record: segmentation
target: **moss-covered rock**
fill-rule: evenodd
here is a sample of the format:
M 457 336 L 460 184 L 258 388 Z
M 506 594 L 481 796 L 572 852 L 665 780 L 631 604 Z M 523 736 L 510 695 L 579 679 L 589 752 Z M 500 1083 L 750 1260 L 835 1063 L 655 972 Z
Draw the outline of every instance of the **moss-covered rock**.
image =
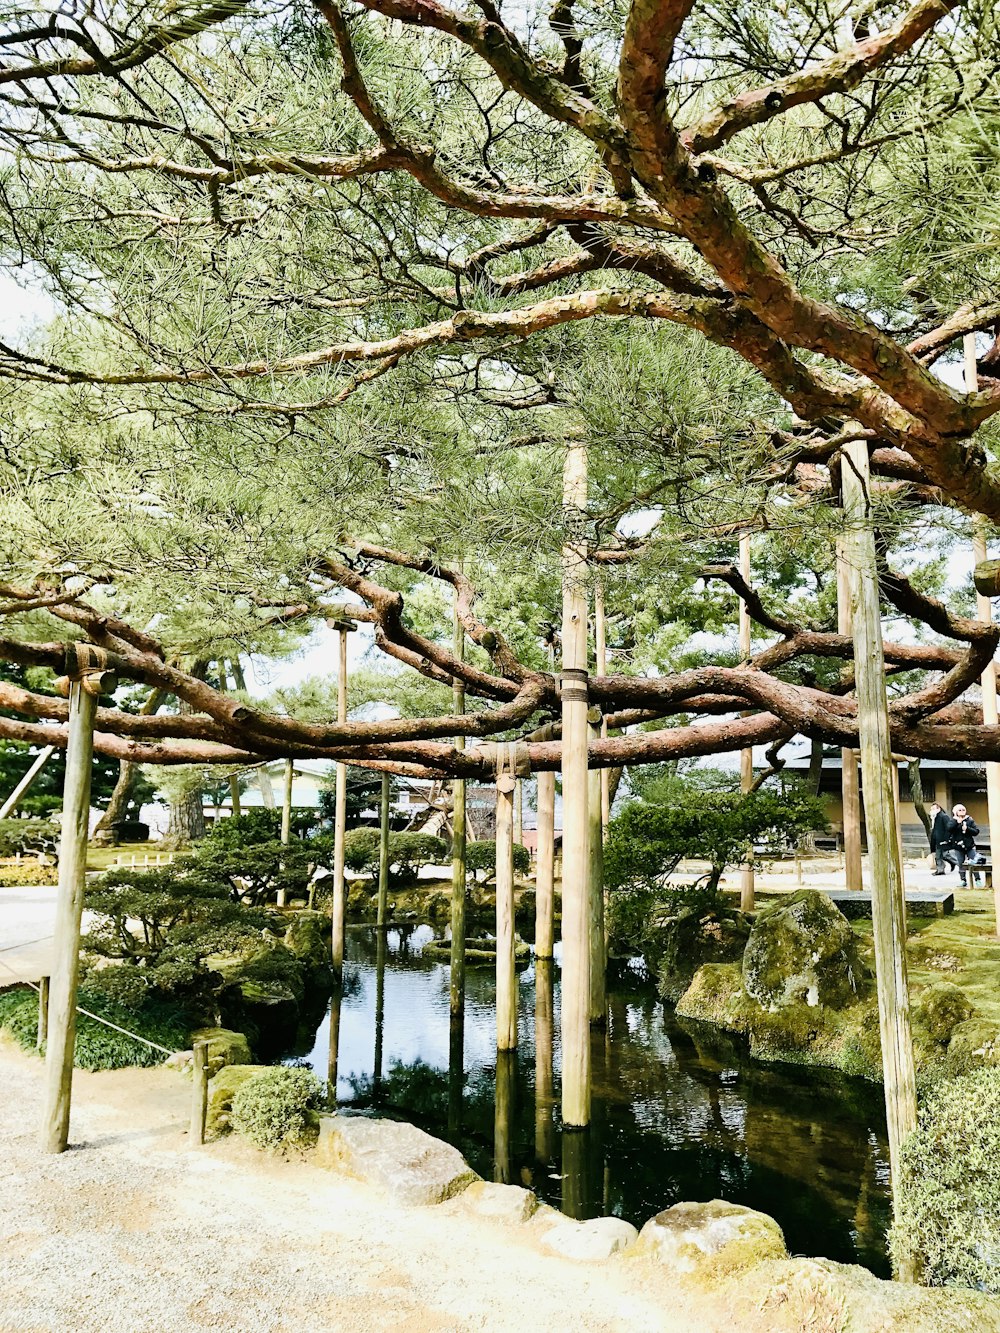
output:
M 252 1056 L 246 1036 L 241 1032 L 218 1027 L 196 1029 L 191 1035 L 192 1044 L 201 1041 L 209 1042 L 208 1059 L 210 1071 L 216 1072 L 226 1066 L 252 1065 Z
M 246 1082 L 267 1072 L 272 1067 L 260 1065 L 241 1064 L 224 1067 L 210 1079 L 208 1086 L 208 1100 L 206 1122 L 206 1131 L 210 1136 L 228 1132 L 230 1128 L 230 1116 L 233 1099 L 236 1093 Z
M 1000 1033 L 993 1022 L 982 1018 L 973 1017 L 956 1025 L 952 1031 L 947 1048 L 947 1060 L 950 1071 L 957 1074 L 985 1065 L 1000 1064 Z
M 963 992 L 955 984 L 942 981 L 926 989 L 921 995 L 913 1010 L 913 1026 L 929 1041 L 942 1048 L 947 1046 L 956 1027 L 971 1018 L 974 1012 L 973 1006 Z
M 310 911 L 299 911 L 290 917 L 283 941 L 284 946 L 298 959 L 314 967 L 324 966 L 329 963 L 331 927 L 329 918 L 320 912 Z
M 748 996 L 763 1008 L 772 1010 L 789 1005 L 844 1007 L 854 1002 L 869 973 L 850 923 L 825 893 L 808 889 L 797 892 L 760 912 L 751 930 L 742 961 L 743 986 Z
M 695 974 L 702 966 L 740 962 L 747 945 L 751 926 L 750 919 L 742 913 L 714 907 L 698 907 L 681 911 L 665 919 L 657 929 L 654 956 L 658 958 L 657 979 L 659 994 L 674 1004 L 688 988 Z
M 640 1233 L 635 1252 L 652 1256 L 680 1277 L 711 1275 L 715 1278 L 754 1266 L 768 1260 L 785 1258 L 787 1253 L 781 1228 L 770 1216 L 721 1199 L 704 1203 L 682 1202 L 665 1210 L 645 1224 Z

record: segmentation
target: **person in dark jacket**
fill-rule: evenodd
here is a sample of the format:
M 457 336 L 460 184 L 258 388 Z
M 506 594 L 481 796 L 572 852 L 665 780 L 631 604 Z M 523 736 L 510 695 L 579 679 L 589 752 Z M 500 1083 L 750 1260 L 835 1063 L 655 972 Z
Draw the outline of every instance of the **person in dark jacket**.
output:
M 964 805 L 959 804 L 953 807 L 953 823 L 954 827 L 951 831 L 951 842 L 953 851 L 957 858 L 955 862 L 963 886 L 967 885 L 966 867 L 968 867 L 968 884 L 978 887 L 981 882 L 972 867 L 980 859 L 975 840 L 979 832 L 978 826 L 968 813 Z
M 931 820 L 929 835 L 930 847 L 935 859 L 934 875 L 946 874 L 946 867 L 949 863 L 945 860 L 944 851 L 952 846 L 952 827 L 956 823 L 936 801 L 930 807 L 929 813 Z

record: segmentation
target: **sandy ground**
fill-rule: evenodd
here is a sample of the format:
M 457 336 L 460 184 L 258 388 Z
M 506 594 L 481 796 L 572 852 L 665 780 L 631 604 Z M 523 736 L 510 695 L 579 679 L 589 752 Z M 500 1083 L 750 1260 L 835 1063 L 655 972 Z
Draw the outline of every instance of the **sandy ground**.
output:
M 582 1264 L 541 1253 L 529 1228 L 513 1228 L 464 1215 L 454 1202 L 434 1209 L 403 1208 L 384 1202 L 370 1188 L 298 1160 L 273 1159 L 231 1139 L 190 1151 L 184 1131 L 191 1087 L 174 1071 L 159 1069 L 76 1075 L 71 1149 L 59 1156 L 42 1155 L 36 1146 L 42 1087 L 42 1062 L 0 1038 L 0 1329 L 5 1333 L 171 1333 L 175 1330 L 430 1330 L 612 1330 L 710 1333 L 731 1327 L 729 1321 L 684 1310 L 661 1276 L 647 1263 L 614 1259 L 602 1264 Z

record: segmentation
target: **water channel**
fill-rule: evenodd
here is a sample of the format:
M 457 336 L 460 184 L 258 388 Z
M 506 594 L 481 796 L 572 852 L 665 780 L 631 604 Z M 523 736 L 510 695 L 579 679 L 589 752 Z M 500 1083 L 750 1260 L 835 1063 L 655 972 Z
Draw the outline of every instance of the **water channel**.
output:
M 450 1030 L 448 965 L 422 952 L 439 933 L 426 925 L 391 927 L 380 950 L 373 929 L 348 930 L 344 993 L 339 1014 L 337 1093 L 340 1104 L 408 1120 L 457 1146 L 482 1177 L 530 1186 L 540 1197 L 574 1217 L 618 1215 L 638 1225 L 676 1201 L 722 1198 L 762 1210 L 779 1220 L 790 1252 L 862 1264 L 881 1276 L 890 1275 L 884 1238 L 889 1219 L 887 1148 L 881 1090 L 809 1069 L 755 1064 L 738 1048 L 684 1028 L 659 1001 L 651 984 L 632 971 L 609 982 L 608 1028 L 593 1033 L 593 1123 L 587 1131 L 562 1132 L 559 1125 L 559 965 L 535 963 L 519 971 L 519 1051 L 508 1059 L 495 1051 L 494 976 L 492 967 L 469 968 L 464 1027 Z M 299 1054 L 324 1079 L 328 1069 L 330 1015 L 328 1011 L 310 1049 Z

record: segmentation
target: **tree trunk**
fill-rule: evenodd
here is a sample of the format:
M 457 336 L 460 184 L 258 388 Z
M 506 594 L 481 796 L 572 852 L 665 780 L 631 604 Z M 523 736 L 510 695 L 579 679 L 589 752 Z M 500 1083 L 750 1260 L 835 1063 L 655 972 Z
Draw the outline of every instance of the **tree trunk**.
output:
M 107 841 L 106 835 L 113 834 L 113 824 L 125 819 L 130 805 L 139 771 L 139 766 L 127 760 L 121 760 L 119 776 L 106 809 L 94 828 L 95 841 Z M 154 689 L 140 710 L 140 716 L 152 716 L 157 712 L 166 698 L 166 691 Z
M 166 841 L 172 849 L 183 847 L 204 837 L 206 830 L 204 818 L 203 795 L 200 789 L 196 789 L 171 804 Z
M 907 761 L 911 801 L 919 818 L 925 829 L 929 841 L 931 829 L 931 819 L 926 808 L 919 757 Z

